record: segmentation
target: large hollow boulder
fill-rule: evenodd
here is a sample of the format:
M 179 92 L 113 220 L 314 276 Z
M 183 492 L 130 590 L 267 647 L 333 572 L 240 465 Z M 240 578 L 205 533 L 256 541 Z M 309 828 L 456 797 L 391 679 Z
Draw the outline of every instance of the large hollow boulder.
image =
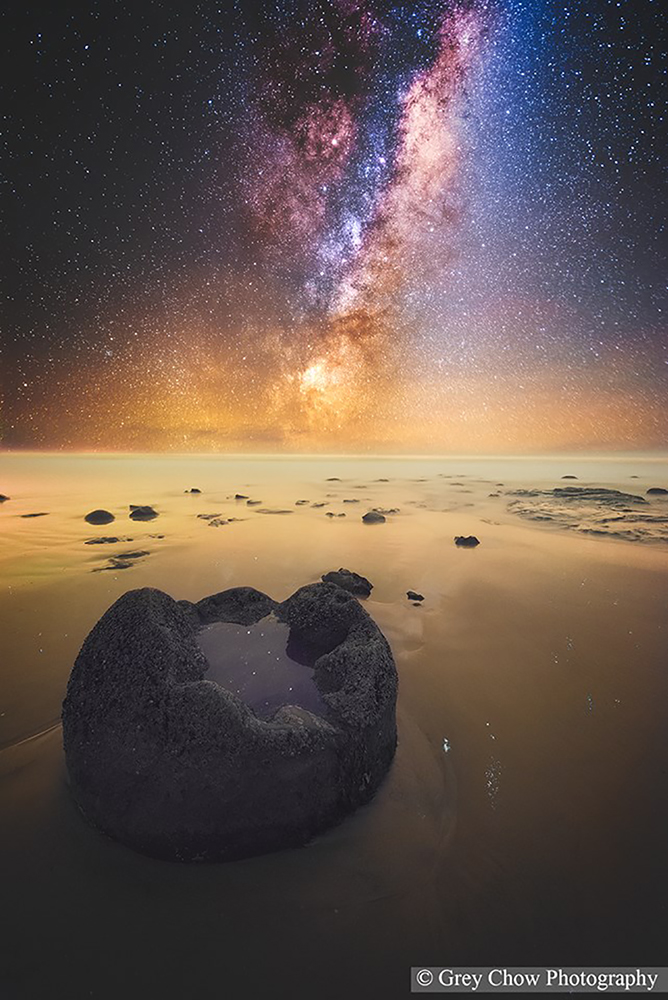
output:
M 371 798 L 389 768 L 395 751 L 397 675 L 390 647 L 376 624 L 353 596 L 332 583 L 306 585 L 281 604 L 251 588 L 234 588 L 192 604 L 151 588 L 127 592 L 103 616 L 86 639 L 73 668 L 63 706 L 63 735 L 71 789 L 80 809 L 95 827 L 137 850 L 159 858 L 184 861 L 226 861 L 303 844 Z M 264 720 L 230 690 L 206 678 L 209 664 L 196 642 L 201 630 L 219 621 L 253 626 L 270 614 L 289 628 L 288 652 L 312 671 L 324 710 L 319 714 L 286 703 Z

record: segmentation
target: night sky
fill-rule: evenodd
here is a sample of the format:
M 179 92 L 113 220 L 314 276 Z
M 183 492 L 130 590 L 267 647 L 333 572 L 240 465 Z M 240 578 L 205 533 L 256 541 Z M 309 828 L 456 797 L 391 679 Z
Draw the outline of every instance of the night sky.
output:
M 2 443 L 13 449 L 523 453 L 565 450 L 650 450 L 667 445 L 668 339 L 666 328 L 665 158 L 666 37 L 660 2 L 434 1 L 405 4 L 343 0 L 179 4 L 102 0 L 85 4 L 3 4 L 3 202 Z

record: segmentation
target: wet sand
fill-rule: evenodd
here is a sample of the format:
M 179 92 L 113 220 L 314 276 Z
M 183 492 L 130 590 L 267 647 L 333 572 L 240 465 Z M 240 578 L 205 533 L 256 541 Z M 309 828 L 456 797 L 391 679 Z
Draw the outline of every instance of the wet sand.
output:
M 569 505 L 569 520 L 538 521 L 513 511 L 511 491 L 598 487 L 644 497 L 651 486 L 667 486 L 667 463 L 647 460 L 246 459 L 4 455 L 0 567 L 0 626 L 5 650 L 0 668 L 0 874 L 5 922 L 0 997 L 257 996 L 260 989 L 295 997 L 406 997 L 411 964 L 668 965 L 666 836 L 668 832 L 668 549 L 651 522 L 631 540 L 587 531 L 607 512 Z M 35 736 L 57 723 L 68 672 L 84 637 L 105 609 L 127 589 L 153 585 L 190 601 L 235 585 L 252 585 L 279 600 L 340 565 L 369 577 L 375 588 L 365 604 L 392 644 L 400 677 L 398 757 L 373 803 L 306 848 L 228 865 L 178 866 L 145 859 L 91 831 L 76 813 L 67 793 L 59 727 Z M 152 505 L 160 516 L 146 523 L 129 520 L 129 504 Z M 375 507 L 400 510 L 378 525 L 362 524 L 362 514 Z M 115 513 L 115 522 L 93 527 L 82 518 L 96 507 Z M 452 537 L 473 534 L 482 542 L 473 551 L 456 548 Z M 651 517 L 664 517 L 668 502 L 652 499 Z M 409 589 L 426 597 L 418 608 L 405 597 Z M 118 537 L 129 541 L 84 544 L 95 537 Z

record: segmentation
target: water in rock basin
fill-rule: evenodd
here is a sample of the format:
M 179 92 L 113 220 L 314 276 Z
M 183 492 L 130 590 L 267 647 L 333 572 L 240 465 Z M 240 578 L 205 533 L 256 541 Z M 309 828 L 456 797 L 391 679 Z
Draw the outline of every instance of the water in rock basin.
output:
M 313 713 L 322 715 L 327 708 L 315 683 L 312 669 L 290 658 L 287 653 L 289 627 L 271 614 L 252 626 L 220 622 L 205 627 L 197 637 L 198 646 L 210 664 L 204 679 L 215 682 L 233 693 L 247 703 L 260 718 L 269 718 L 280 706 L 288 704 L 307 709 Z

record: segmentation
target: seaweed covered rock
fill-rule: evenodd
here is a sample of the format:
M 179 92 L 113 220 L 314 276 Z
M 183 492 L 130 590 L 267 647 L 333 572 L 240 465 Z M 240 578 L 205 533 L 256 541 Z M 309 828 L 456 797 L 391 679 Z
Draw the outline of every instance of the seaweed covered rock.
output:
M 303 844 L 371 798 L 389 768 L 395 751 L 397 675 L 390 647 L 373 620 L 353 596 L 332 583 L 306 585 L 281 604 L 251 588 L 235 588 L 191 604 L 150 588 L 127 592 L 103 616 L 86 639 L 73 668 L 63 706 L 64 745 L 72 792 L 82 812 L 95 827 L 137 850 L 164 859 L 186 861 L 225 861 Z M 252 626 L 270 615 L 286 627 L 288 655 L 311 672 L 324 709 L 319 713 L 284 703 L 268 718 L 261 718 L 234 692 L 206 677 L 211 666 L 198 645 L 198 635 L 218 622 Z

